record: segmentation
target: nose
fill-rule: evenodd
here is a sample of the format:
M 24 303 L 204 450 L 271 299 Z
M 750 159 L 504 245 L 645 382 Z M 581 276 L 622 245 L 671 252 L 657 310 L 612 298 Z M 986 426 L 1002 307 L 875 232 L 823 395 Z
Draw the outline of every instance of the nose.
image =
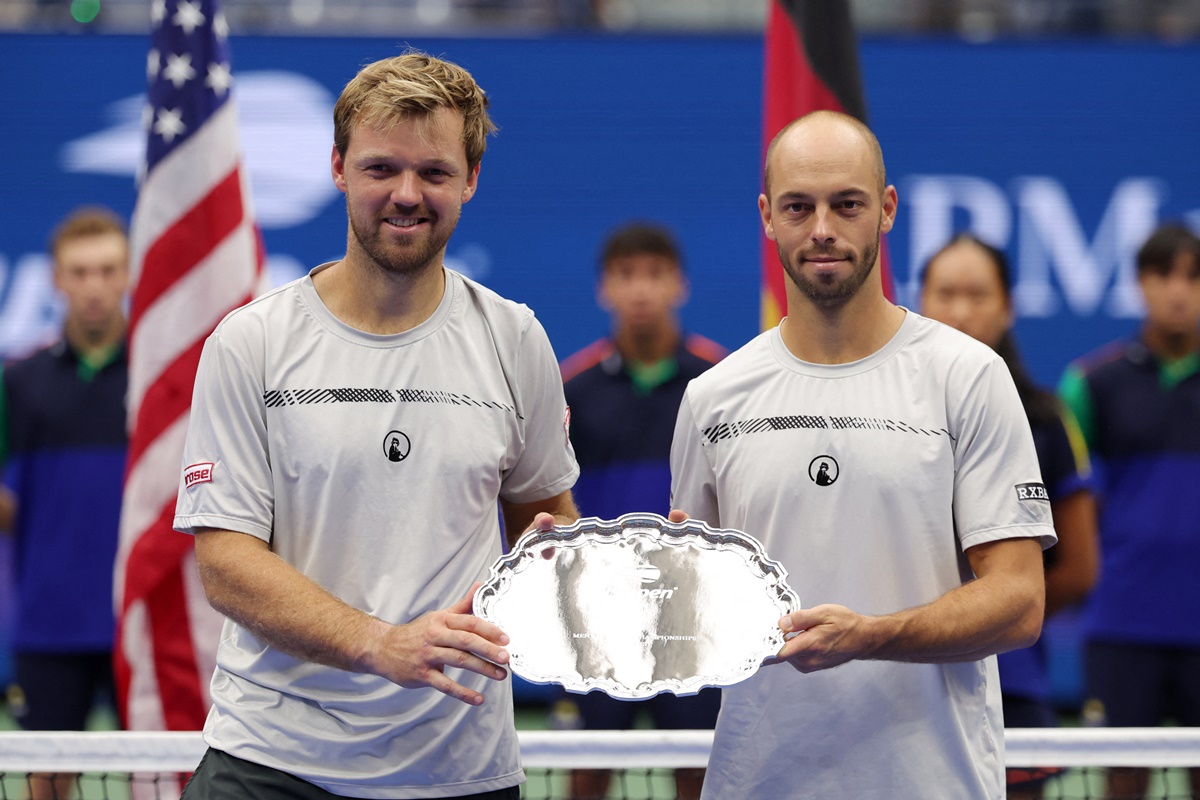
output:
M 834 230 L 832 209 L 818 206 L 814 211 L 811 237 L 814 243 L 823 245 L 832 244 L 837 238 Z
M 960 295 L 952 299 L 948 305 L 948 324 L 959 330 L 965 330 L 964 326 L 972 318 L 974 311 L 971 301 L 967 298 Z
M 396 205 L 402 207 L 412 207 L 420 204 L 421 196 L 418 177 L 414 172 L 405 170 L 395 176 L 391 190 L 390 199 Z

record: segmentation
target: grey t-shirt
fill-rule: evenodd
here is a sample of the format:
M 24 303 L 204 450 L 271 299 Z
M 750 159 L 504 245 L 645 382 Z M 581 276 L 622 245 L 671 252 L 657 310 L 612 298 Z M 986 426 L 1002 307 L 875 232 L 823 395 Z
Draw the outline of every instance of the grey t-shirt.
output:
M 229 314 L 206 343 L 197 377 L 175 519 L 179 531 L 216 526 L 265 539 L 282 559 L 348 604 L 391 623 L 403 623 L 461 599 L 501 553 L 497 498 L 524 504 L 569 490 L 579 473 L 565 428 L 567 411 L 555 358 L 544 331 L 530 311 L 447 269 L 445 297 L 429 320 L 400 335 L 371 335 L 351 328 L 329 313 L 307 275 Z M 441 797 L 490 791 L 522 781 L 509 684 L 448 667 L 449 677 L 486 695 L 484 705 L 474 708 L 430 688 L 404 689 L 382 678 L 324 667 L 283 654 L 236 623 L 226 620 L 212 684 L 213 706 L 204 731 L 209 746 L 297 775 L 334 793 L 358 797 Z
M 766 332 L 689 384 L 678 418 L 672 454 L 672 506 L 713 525 L 744 530 L 762 541 L 769 556 L 781 562 L 804 607 L 834 602 L 866 615 L 886 614 L 931 602 L 973 577 L 964 550 L 1005 538 L 1030 537 L 1049 547 L 1055 539 L 1029 426 L 1008 370 L 995 352 L 965 335 L 909 311 L 894 338 L 865 360 L 825 366 L 800 361 L 787 350 L 777 328 Z M 725 690 L 704 790 L 704 798 L 825 798 L 842 797 L 1003 798 L 1003 731 L 995 657 L 946 665 L 859 661 L 805 675 L 785 664 L 765 667 L 749 679 Z

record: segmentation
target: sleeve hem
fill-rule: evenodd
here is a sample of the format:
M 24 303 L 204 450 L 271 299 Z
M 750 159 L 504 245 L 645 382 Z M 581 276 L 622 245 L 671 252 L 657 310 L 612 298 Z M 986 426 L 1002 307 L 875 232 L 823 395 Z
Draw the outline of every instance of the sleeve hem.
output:
M 269 542 L 271 537 L 271 530 L 256 522 L 239 518 L 212 514 L 192 514 L 188 515 L 175 515 L 173 522 L 174 529 L 182 533 L 193 535 L 197 528 L 218 528 L 248 534 L 265 541 Z
M 1043 551 L 1057 543 L 1057 536 L 1052 526 L 1047 524 L 1030 524 L 1001 526 L 973 532 L 960 538 L 964 550 L 979 545 L 1007 539 L 1024 538 L 1031 538 L 1038 539 Z
M 570 489 L 575 485 L 581 471 L 577 464 L 569 473 L 558 480 L 546 486 L 531 490 L 515 493 L 500 493 L 500 498 L 510 503 L 521 504 L 530 503 L 556 496 Z

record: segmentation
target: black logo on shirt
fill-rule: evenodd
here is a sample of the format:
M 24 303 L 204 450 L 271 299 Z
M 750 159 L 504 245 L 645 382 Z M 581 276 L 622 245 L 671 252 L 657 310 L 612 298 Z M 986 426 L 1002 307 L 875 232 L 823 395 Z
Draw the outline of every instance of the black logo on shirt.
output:
M 384 439 L 383 446 L 385 456 L 392 462 L 399 462 L 404 460 L 409 454 L 411 447 L 411 443 L 407 435 L 402 432 L 397 430 L 393 430 L 388 433 Z
M 834 457 L 827 455 L 821 455 L 811 460 L 808 470 L 809 477 L 817 486 L 828 486 L 835 483 L 840 473 L 839 466 Z
M 1044 484 L 1040 483 L 1024 483 L 1015 486 L 1018 500 L 1021 501 L 1038 500 L 1049 501 L 1048 493 Z

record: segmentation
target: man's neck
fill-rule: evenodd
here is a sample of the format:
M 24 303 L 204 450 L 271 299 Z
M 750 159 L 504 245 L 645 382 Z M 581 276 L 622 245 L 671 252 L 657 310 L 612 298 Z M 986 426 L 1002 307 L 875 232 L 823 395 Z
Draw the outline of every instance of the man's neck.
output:
M 626 361 L 644 364 L 653 364 L 673 355 L 677 349 L 681 334 L 674 323 L 667 323 L 650 331 L 634 331 L 627 329 L 618 329 L 613 336 L 618 350 Z
M 1170 333 L 1151 326 L 1145 326 L 1142 331 L 1142 340 L 1150 351 L 1161 361 L 1170 362 L 1179 360 L 1200 350 L 1200 331 L 1194 331 L 1180 334 Z
M 123 340 L 125 332 L 125 319 L 119 314 L 107 324 L 93 328 L 85 327 L 69 316 L 64 325 L 64 336 L 67 342 L 80 359 L 91 366 L 97 367 L 107 362 Z
M 822 309 L 805 298 L 793 287 L 789 287 L 789 314 L 780 324 L 782 340 L 789 351 L 798 358 L 809 363 L 834 365 L 853 362 L 870 356 L 891 340 L 903 322 L 906 312 L 886 299 L 881 292 L 874 294 L 868 291 L 861 291 L 844 305 L 836 309 Z
M 398 334 L 413 329 L 431 317 L 439 305 L 445 292 L 445 272 L 439 259 L 420 270 L 404 274 L 387 273 L 374 264 L 365 264 L 348 257 L 313 275 L 314 286 L 321 300 L 333 315 L 346 324 L 365 333 L 380 335 Z

